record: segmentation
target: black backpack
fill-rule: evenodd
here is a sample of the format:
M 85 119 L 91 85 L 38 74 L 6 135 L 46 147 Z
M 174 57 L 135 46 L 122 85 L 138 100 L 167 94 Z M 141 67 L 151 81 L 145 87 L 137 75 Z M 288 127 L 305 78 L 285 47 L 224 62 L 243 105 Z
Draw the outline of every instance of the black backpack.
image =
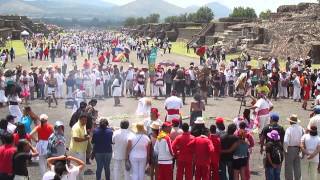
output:
M 281 144 L 276 144 L 274 142 L 270 148 L 271 151 L 270 152 L 271 159 L 274 164 L 281 164 L 284 158 L 283 152 L 283 148 L 279 145 Z

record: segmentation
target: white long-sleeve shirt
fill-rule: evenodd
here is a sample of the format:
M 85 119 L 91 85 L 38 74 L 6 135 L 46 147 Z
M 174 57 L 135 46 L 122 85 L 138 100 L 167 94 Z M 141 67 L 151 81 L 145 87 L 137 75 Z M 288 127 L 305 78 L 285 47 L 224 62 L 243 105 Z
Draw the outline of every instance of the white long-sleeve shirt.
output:
M 300 146 L 301 138 L 303 136 L 304 132 L 303 128 L 299 125 L 297 124 L 293 124 L 288 128 L 286 129 L 284 139 L 284 146 L 285 152 L 289 146 Z

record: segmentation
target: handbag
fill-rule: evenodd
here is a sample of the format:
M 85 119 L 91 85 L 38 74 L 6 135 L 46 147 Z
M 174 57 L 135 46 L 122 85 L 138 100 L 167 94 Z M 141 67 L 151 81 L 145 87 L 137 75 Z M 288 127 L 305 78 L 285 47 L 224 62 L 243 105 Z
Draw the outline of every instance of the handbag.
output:
M 126 171 L 130 171 L 130 170 L 132 166 L 131 162 L 128 158 L 125 162 L 125 167 Z M 142 134 L 138 140 L 131 149 L 129 153 L 133 150 L 138 143 L 142 137 L 143 136 Z

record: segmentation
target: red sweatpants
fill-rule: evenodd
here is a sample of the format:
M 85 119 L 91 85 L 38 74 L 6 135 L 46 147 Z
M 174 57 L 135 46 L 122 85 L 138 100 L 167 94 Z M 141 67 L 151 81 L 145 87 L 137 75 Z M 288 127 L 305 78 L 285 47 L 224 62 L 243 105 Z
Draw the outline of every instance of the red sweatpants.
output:
M 214 163 L 216 164 L 211 164 L 211 165 L 210 180 L 219 180 L 220 179 L 219 176 L 219 163 Z
M 192 174 L 193 170 L 192 167 L 192 163 L 190 162 L 177 161 L 177 167 L 176 180 L 183 180 L 185 176 L 185 180 L 192 180 L 193 175 Z
M 206 165 L 195 165 L 196 170 L 195 171 L 195 180 L 209 180 L 210 178 L 210 164 Z
M 171 164 L 158 164 L 158 180 L 173 180 L 173 165 Z

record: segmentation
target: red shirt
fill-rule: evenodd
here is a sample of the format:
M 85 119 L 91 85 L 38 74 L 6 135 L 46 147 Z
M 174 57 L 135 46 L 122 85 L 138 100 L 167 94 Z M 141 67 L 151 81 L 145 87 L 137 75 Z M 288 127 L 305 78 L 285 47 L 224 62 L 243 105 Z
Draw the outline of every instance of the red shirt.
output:
M 16 151 L 16 148 L 12 145 L 3 145 L 1 146 L 0 147 L 0 173 L 12 175 L 13 173 L 13 156 Z
M 19 140 L 21 139 L 25 139 L 30 142 L 31 142 L 31 136 L 28 134 L 25 135 L 25 137 L 20 137 L 18 133 L 14 133 L 13 135 L 14 139 L 14 144 L 17 145 L 18 145 Z
M 38 134 L 38 139 L 41 140 L 46 140 L 44 141 L 48 140 L 48 139 L 53 132 L 53 126 L 47 123 L 48 124 L 44 124 L 43 126 L 40 125 L 36 126 L 36 130 Z
M 195 164 L 198 165 L 210 165 L 212 154 L 214 152 L 214 148 L 212 143 L 210 139 L 208 137 L 204 136 L 201 136 L 197 137 L 187 145 L 192 149 L 192 153 L 194 154 Z
M 214 152 L 212 154 L 211 163 L 215 163 L 213 164 L 219 163 L 220 159 L 221 144 L 220 137 L 218 135 L 212 134 L 209 136 L 209 140 L 210 139 L 212 143 L 214 148 Z
M 172 148 L 174 153 L 177 158 L 178 161 L 188 162 L 192 162 L 193 158 L 192 156 L 192 152 L 190 148 L 190 147 L 186 146 L 195 138 L 189 133 L 184 133 L 182 134 L 177 136 L 175 140 L 173 141 Z

